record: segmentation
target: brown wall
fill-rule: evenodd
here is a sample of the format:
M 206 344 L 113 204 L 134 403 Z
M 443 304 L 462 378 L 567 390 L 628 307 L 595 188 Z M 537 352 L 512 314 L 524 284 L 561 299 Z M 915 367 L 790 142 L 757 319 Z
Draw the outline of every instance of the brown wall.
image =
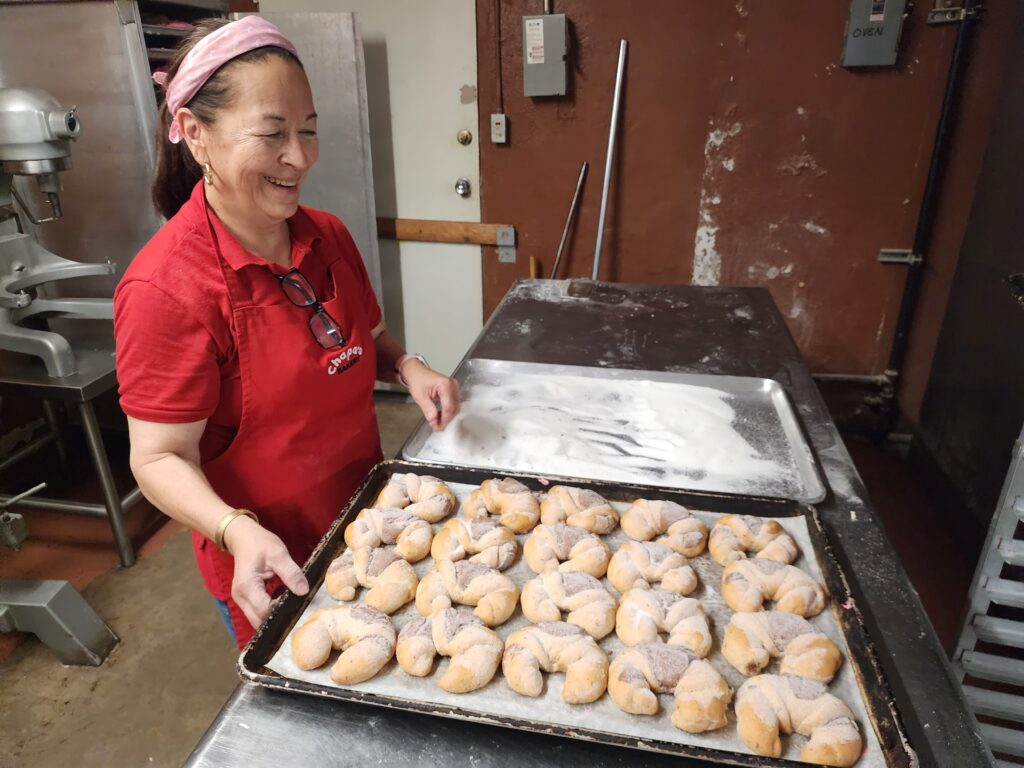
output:
M 695 251 L 719 255 L 720 275 L 704 269 L 698 282 L 769 287 L 813 371 L 878 374 L 886 365 L 904 278 L 904 268 L 876 262 L 880 247 L 911 247 L 956 27 L 929 27 L 923 22 L 929 3 L 918 3 L 904 30 L 898 66 L 877 71 L 844 69 L 839 65 L 848 3 L 837 0 L 707 3 L 684 0 L 560 0 L 553 10 L 567 14 L 573 26 L 572 89 L 567 97 L 531 99 L 522 95 L 521 16 L 541 13 L 541 0 L 501 0 L 501 82 L 511 141 L 503 146 L 489 143 L 488 115 L 498 107 L 495 40 L 495 0 L 477 0 L 482 220 L 516 225 L 519 238 L 518 262 L 499 265 L 493 249 L 485 249 L 484 283 L 485 313 L 489 313 L 513 281 L 526 275 L 531 254 L 549 273 L 581 162 L 591 162 L 576 225 L 558 276 L 590 276 L 619 38 L 629 41 L 622 123 L 607 224 L 601 280 L 687 284 L 694 280 Z M 955 194 L 943 201 L 944 225 L 936 237 L 921 305 L 924 318 L 912 339 L 910 383 L 916 414 L 991 120 L 995 89 L 986 86 L 1002 69 L 1012 2 L 995 0 L 978 32 L 979 55 L 972 69 L 969 104 L 954 160 Z

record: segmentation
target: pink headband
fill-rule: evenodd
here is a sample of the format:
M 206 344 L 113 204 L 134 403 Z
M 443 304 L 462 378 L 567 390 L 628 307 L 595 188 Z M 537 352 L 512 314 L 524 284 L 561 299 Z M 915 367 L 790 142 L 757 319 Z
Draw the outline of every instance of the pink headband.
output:
M 189 102 L 213 74 L 227 62 L 247 52 L 261 47 L 272 46 L 282 48 L 297 57 L 297 51 L 290 41 L 270 22 L 259 16 L 251 15 L 225 25 L 202 38 L 184 57 L 175 76 L 168 85 L 166 72 L 153 73 L 153 80 L 165 88 L 165 100 L 172 119 L 168 134 L 171 143 L 179 143 L 182 138 L 176 119 L 177 112 Z

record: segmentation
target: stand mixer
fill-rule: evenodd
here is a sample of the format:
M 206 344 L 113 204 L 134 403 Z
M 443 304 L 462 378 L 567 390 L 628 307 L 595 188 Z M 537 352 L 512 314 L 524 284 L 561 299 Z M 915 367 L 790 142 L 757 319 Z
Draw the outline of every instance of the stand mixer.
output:
M 71 168 L 70 143 L 81 134 L 81 124 L 74 107 L 67 109 L 45 91 L 29 88 L 0 88 L 0 222 L 15 218 L 18 232 L 0 235 L 0 349 L 35 356 L 42 360 L 50 377 L 61 378 L 76 372 L 76 360 L 71 345 L 64 336 L 37 326 L 48 317 L 111 320 L 113 316 L 111 299 L 47 297 L 44 286 L 66 279 L 113 274 L 116 268 L 109 260 L 101 264 L 83 263 L 61 258 L 42 247 L 23 227 L 23 216 L 37 226 L 62 217 L 59 173 Z M 45 218 L 36 216 L 13 182 L 15 176 L 32 177 L 49 202 L 51 215 Z

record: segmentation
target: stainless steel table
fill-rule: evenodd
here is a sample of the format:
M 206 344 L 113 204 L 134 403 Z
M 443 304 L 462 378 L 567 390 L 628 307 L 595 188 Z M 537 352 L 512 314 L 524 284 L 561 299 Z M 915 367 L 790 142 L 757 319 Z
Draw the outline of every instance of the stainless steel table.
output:
M 832 491 L 818 509 L 857 594 L 910 737 L 924 767 L 972 768 L 989 764 L 988 753 L 932 627 L 887 538 L 829 413 L 767 290 L 585 283 L 580 297 L 566 295 L 566 282 L 521 281 L 511 289 L 467 355 L 520 361 L 757 376 L 780 380 L 792 396 Z M 189 766 L 364 765 L 532 765 L 562 768 L 574 764 L 669 766 L 662 756 L 365 706 L 267 691 L 241 683 L 190 757 Z M 673 757 L 673 766 L 693 764 Z
M 13 506 L 108 518 L 122 566 L 129 567 L 135 564 L 136 556 L 122 514 L 143 497 L 137 485 L 122 497 L 118 491 L 109 464 L 92 400 L 117 386 L 113 338 L 108 322 L 103 330 L 87 328 L 88 323 L 81 323 L 82 329 L 77 335 L 70 334 L 77 364 L 76 372 L 58 379 L 50 377 L 41 359 L 8 352 L 0 352 L 0 396 L 41 400 L 50 426 L 50 433 L 19 450 L 0 465 L 0 471 L 14 465 L 22 458 L 56 438 L 58 427 L 51 403 L 55 401 L 74 403 L 78 409 L 95 471 L 100 482 L 104 500 L 102 504 L 33 497 L 20 499 Z M 7 501 L 12 497 L 4 494 L 0 501 Z

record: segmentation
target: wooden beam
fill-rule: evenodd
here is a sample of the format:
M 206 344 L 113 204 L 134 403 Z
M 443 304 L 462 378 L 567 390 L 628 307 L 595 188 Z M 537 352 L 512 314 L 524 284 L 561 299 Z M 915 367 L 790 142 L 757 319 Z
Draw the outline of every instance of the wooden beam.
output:
M 497 232 L 499 228 L 507 225 L 430 220 L 423 220 L 377 217 L 378 237 L 403 241 L 439 242 L 448 243 L 465 243 L 485 245 L 497 245 Z

